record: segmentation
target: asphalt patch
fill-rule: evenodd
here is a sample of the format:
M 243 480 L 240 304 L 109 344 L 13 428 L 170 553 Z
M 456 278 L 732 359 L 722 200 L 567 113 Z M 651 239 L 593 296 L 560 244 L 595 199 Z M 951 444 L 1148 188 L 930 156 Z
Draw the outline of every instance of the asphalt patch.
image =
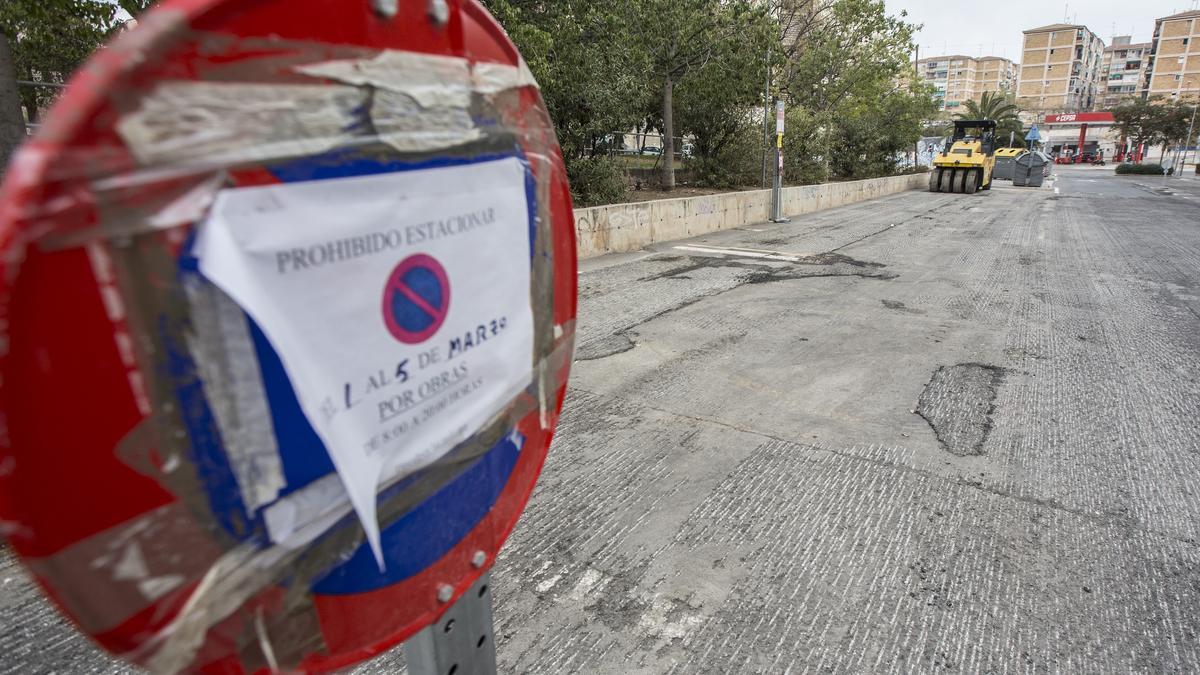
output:
M 904 313 L 921 315 L 926 313 L 925 311 L 918 309 L 908 307 L 905 303 L 899 301 L 883 299 L 881 302 L 887 309 Z
M 915 412 L 927 421 L 944 449 L 958 456 L 977 456 L 985 454 L 985 443 L 991 431 L 997 393 L 1005 373 L 1004 369 L 975 362 L 941 367 L 936 371 L 920 397 Z
M 632 350 L 636 344 L 624 333 L 617 333 L 608 335 L 600 339 L 581 344 L 577 348 L 575 357 L 576 361 L 589 361 L 602 359 Z

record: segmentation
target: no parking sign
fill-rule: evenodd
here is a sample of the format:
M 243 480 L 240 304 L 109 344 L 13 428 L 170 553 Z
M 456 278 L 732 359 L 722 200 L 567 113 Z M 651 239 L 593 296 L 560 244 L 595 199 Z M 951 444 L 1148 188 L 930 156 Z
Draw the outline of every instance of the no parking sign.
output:
M 383 313 L 390 332 L 396 339 L 407 344 L 420 344 L 436 333 L 444 321 L 447 313 L 450 297 L 450 286 L 448 277 L 443 266 L 430 256 L 417 254 L 401 262 L 389 277 L 384 293 Z
M 92 58 L 9 169 L 0 204 L 0 308 L 3 423 L 0 439 L 0 520 L 9 541 L 58 605 L 103 647 L 159 670 L 253 671 L 262 668 L 325 670 L 346 666 L 390 648 L 436 620 L 487 570 L 529 497 L 554 432 L 573 349 L 576 275 L 571 204 L 561 156 L 534 80 L 499 26 L 476 2 L 346 0 L 334 10 L 323 0 L 171 0 L 146 15 L 140 27 Z

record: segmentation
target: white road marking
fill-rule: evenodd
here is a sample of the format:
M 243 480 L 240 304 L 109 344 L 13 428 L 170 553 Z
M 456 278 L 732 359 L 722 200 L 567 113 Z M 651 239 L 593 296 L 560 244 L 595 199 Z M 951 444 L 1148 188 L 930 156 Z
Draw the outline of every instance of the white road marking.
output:
M 1057 187 L 1054 188 L 1054 192 L 1056 195 L 1060 194 L 1060 189 Z
M 802 258 L 784 255 L 771 251 L 764 251 L 718 248 L 713 247 L 691 246 L 675 246 L 676 250 L 723 255 L 731 257 L 742 257 L 776 261 L 793 262 L 799 262 Z

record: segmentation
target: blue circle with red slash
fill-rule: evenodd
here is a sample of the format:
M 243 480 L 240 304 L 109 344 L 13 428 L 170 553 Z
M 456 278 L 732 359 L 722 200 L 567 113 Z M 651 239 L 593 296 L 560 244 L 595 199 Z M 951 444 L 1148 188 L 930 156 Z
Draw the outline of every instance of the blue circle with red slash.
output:
M 449 312 L 450 296 L 450 286 L 448 276 L 444 268 L 436 259 L 424 254 L 416 254 L 402 261 L 389 276 L 383 295 L 382 311 L 387 328 L 393 337 L 401 343 L 412 345 L 423 343 L 434 335 L 443 324 Z

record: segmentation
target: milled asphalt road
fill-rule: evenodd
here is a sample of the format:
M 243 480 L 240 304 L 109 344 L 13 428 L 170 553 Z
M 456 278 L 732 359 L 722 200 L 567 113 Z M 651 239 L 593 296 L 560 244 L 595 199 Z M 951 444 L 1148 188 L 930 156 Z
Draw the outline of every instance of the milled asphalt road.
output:
M 1115 177 L 1110 169 L 1061 168 L 1054 190 L 1000 188 L 973 196 L 912 192 L 865 204 L 654 247 L 652 251 L 585 261 L 581 275 L 580 344 L 560 433 L 532 502 L 494 572 L 500 670 L 527 673 L 1039 672 L 1200 671 L 1200 190 L 1199 180 Z M 34 599 L 22 573 L 0 561 L 0 672 L 102 672 L 112 668 Z M 358 670 L 365 673 L 396 672 L 403 661 L 395 651 Z

